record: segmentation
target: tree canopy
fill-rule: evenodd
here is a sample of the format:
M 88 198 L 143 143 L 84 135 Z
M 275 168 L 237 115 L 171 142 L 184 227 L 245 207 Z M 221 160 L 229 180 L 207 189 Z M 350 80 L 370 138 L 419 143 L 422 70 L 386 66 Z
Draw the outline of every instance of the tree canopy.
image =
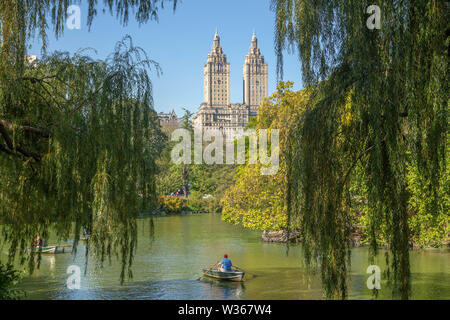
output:
M 51 231 L 60 239 L 73 238 L 75 251 L 82 226 L 88 226 L 91 232 L 88 248 L 101 264 L 108 257 L 117 256 L 122 262 L 121 280 L 130 273 L 137 240 L 136 219 L 138 213 L 150 209 L 155 202 L 155 161 L 162 148 L 160 127 L 153 108 L 152 89 L 149 71 L 160 71 L 158 64 L 149 59 L 144 51 L 134 45 L 129 36 L 118 42 L 113 53 L 104 61 L 92 59 L 82 51 L 72 55 L 60 52 L 45 55 L 36 62 L 27 58 L 27 44 L 37 30 L 43 40 L 45 50 L 47 30 L 52 25 L 57 36 L 63 32 L 69 0 L 13 0 L 0 2 L 0 175 L 0 222 L 2 226 L 2 242 L 9 245 L 10 262 L 19 253 L 22 262 L 28 259 L 31 271 L 34 267 L 34 253 L 26 254 L 25 248 L 31 246 L 36 236 L 47 237 Z M 136 19 L 141 23 L 157 18 L 157 12 L 168 0 L 135 0 L 105 1 L 102 5 L 115 13 L 122 23 L 126 23 L 131 11 L 136 10 Z M 90 0 L 88 26 L 97 13 L 98 1 Z
M 351 198 L 351 186 L 356 174 L 355 168 L 361 166 L 360 175 L 366 188 L 369 211 L 369 227 L 373 236 L 371 246 L 375 254 L 377 246 L 376 236 L 384 226 L 391 255 L 387 255 L 394 279 L 394 291 L 406 299 L 410 293 L 409 243 L 410 239 L 409 216 L 408 164 L 414 165 L 426 187 L 430 202 L 437 210 L 448 215 L 443 204 L 448 203 L 448 189 L 442 183 L 448 159 L 448 115 L 449 5 L 447 1 L 425 0 L 380 0 L 375 2 L 381 9 L 381 29 L 370 30 L 366 27 L 367 9 L 374 1 L 331 0 L 272 0 L 272 8 L 275 13 L 276 47 L 279 75 L 282 75 L 283 52 L 286 48 L 298 52 L 304 84 L 319 87 L 318 102 L 307 110 L 303 119 L 291 127 L 287 164 L 288 168 L 288 213 L 300 217 L 307 261 L 311 265 L 315 261 L 319 262 L 326 296 L 346 298 L 351 236 L 349 205 Z
M 287 187 L 286 182 L 287 168 L 285 158 L 289 131 L 288 129 L 294 121 L 299 121 L 309 102 L 312 90 L 306 89 L 296 92 L 292 91 L 293 82 L 280 82 L 275 93 L 260 105 L 256 119 L 247 126 L 248 129 L 256 129 L 258 135 L 260 129 L 275 129 L 279 130 L 280 139 L 279 143 L 280 161 L 280 167 L 276 175 L 261 175 L 260 171 L 262 164 L 245 164 L 238 167 L 232 187 L 228 188 L 222 200 L 223 208 L 222 219 L 233 224 L 240 224 L 248 228 L 259 230 L 285 230 L 288 226 L 288 220 L 285 196 Z M 299 226 L 292 220 L 289 226 L 294 228 Z

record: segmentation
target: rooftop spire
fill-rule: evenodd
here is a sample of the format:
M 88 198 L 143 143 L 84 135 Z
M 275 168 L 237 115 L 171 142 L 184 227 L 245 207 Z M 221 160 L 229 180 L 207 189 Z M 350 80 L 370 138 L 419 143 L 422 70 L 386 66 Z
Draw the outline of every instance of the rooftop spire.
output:
M 216 30 L 212 47 L 212 52 L 221 53 L 222 53 L 222 49 L 220 43 L 220 37 L 218 33 L 218 28 L 216 28 Z
M 256 35 L 255 30 L 253 30 L 253 34 L 251 44 L 250 51 L 254 50 L 252 49 L 257 49 L 258 47 L 258 43 Z
M 216 30 L 214 38 L 214 47 L 218 46 L 219 44 L 220 46 L 220 38 L 218 32 L 218 28 L 216 28 Z

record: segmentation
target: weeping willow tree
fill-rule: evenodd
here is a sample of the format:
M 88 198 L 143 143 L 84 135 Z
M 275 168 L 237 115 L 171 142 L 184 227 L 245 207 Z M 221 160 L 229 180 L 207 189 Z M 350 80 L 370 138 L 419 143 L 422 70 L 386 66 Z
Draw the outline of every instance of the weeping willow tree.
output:
M 278 74 L 283 75 L 283 51 L 298 52 L 304 84 L 319 87 L 315 104 L 309 106 L 302 120 L 291 127 L 290 151 L 287 157 L 289 172 L 287 197 L 289 214 L 300 217 L 307 265 L 314 268 L 319 266 L 326 298 L 345 298 L 348 293 L 348 274 L 350 266 L 350 247 L 352 232 L 350 209 L 352 199 L 351 186 L 354 179 L 362 179 L 365 185 L 371 238 L 371 258 L 376 255 L 378 232 L 386 232 L 389 251 L 386 257 L 395 294 L 406 300 L 410 295 L 410 283 L 408 209 L 407 166 L 413 164 L 427 184 L 427 193 L 437 208 L 448 194 L 442 195 L 441 176 L 445 173 L 448 157 L 448 89 L 449 27 L 449 1 L 425 0 L 384 0 L 364 1 L 342 0 L 273 0 L 272 5 L 276 18 L 275 26 L 276 34 L 275 46 L 278 57 Z M 381 9 L 381 29 L 370 30 L 365 24 L 371 15 L 366 13 L 369 5 L 378 5 Z
M 116 257 L 122 262 L 121 280 L 131 275 L 131 266 L 137 242 L 136 218 L 138 213 L 149 210 L 154 202 L 155 160 L 161 150 L 161 134 L 156 114 L 153 109 L 152 88 L 149 73 L 152 69 L 159 73 L 159 66 L 153 61 L 127 37 L 118 43 L 113 53 L 104 61 L 94 60 L 80 52 L 72 56 L 66 53 L 46 54 L 37 62 L 27 58 L 27 45 L 36 32 L 40 34 L 45 54 L 46 31 L 52 24 L 57 36 L 63 32 L 69 0 L 9 0 L 0 2 L 0 176 L 0 223 L 2 227 L 1 244 L 9 248 L 9 263 L 18 255 L 22 264 L 29 260 L 30 271 L 35 267 L 35 253 L 25 253 L 25 248 L 31 246 L 37 235 L 47 238 L 52 231 L 52 236 L 62 239 L 73 238 L 76 251 L 81 228 L 86 225 L 92 231 L 86 255 L 90 251 L 101 265 L 107 258 Z M 131 10 L 136 11 L 136 19 L 141 23 L 157 18 L 157 11 L 165 2 L 156 0 L 122 1 L 104 1 L 104 6 L 110 9 L 125 24 Z M 89 6 L 88 26 L 96 14 L 97 0 L 86 1 Z

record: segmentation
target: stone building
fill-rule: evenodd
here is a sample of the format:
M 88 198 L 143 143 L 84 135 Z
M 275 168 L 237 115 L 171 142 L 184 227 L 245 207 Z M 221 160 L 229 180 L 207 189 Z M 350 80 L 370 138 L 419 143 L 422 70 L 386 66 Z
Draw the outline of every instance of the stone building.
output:
M 249 53 L 245 58 L 245 62 L 243 70 L 244 88 L 244 104 L 250 107 L 251 115 L 256 115 L 259 106 L 262 102 L 264 98 L 268 96 L 268 65 L 266 64 L 258 46 L 258 41 L 255 34 L 253 34 L 251 45 Z
M 217 32 L 216 32 L 211 52 L 207 57 L 207 62 L 204 67 L 204 100 L 208 106 L 228 106 L 230 103 L 230 63 L 227 62 L 227 58 L 222 49 L 220 42 L 220 38 Z
M 268 96 L 268 65 L 266 64 L 258 46 L 258 42 L 255 34 L 253 34 L 249 54 L 245 57 L 245 61 L 243 69 L 243 103 L 230 103 L 230 65 L 226 57 L 220 44 L 220 38 L 216 30 L 216 32 L 211 52 L 208 54 L 207 61 L 204 67 L 204 100 L 193 120 L 194 129 L 201 129 L 204 131 L 210 129 L 219 129 L 227 140 L 233 140 L 239 137 L 242 133 L 250 118 L 257 115 L 257 111 L 264 98 Z
M 164 113 L 162 112 L 158 113 L 159 122 L 163 131 L 166 132 L 171 132 L 176 129 L 179 128 L 179 120 L 174 110 L 171 111 L 173 112 L 168 113 Z

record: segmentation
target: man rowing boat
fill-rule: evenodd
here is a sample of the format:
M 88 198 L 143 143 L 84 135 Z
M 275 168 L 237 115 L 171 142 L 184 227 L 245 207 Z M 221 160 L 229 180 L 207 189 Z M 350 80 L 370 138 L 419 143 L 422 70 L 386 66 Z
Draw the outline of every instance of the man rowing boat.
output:
M 232 263 L 230 259 L 228 259 L 228 255 L 226 254 L 225 253 L 224 258 L 221 262 L 220 260 L 220 266 L 218 270 L 218 271 L 222 272 L 225 272 L 232 271 Z

